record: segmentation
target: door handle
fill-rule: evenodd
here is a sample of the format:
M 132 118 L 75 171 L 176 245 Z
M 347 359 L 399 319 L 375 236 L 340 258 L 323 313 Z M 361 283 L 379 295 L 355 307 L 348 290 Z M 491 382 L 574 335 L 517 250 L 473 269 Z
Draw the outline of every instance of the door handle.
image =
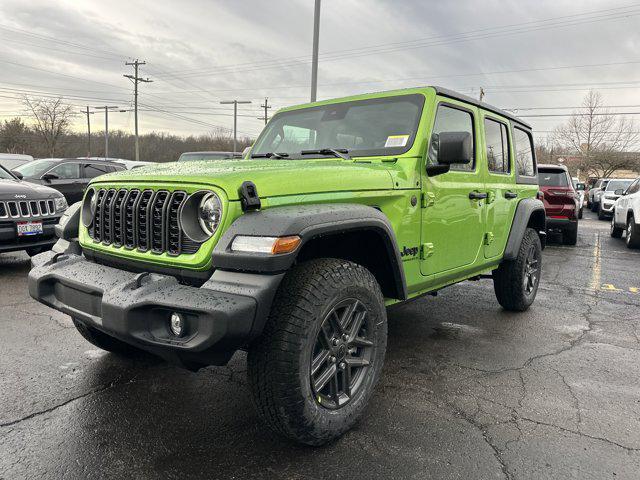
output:
M 473 191 L 469 193 L 468 197 L 472 200 L 479 200 L 484 199 L 488 197 L 488 193 L 484 192 Z
M 510 191 L 506 191 L 503 196 L 507 199 L 514 199 L 518 197 L 518 194 L 515 192 Z

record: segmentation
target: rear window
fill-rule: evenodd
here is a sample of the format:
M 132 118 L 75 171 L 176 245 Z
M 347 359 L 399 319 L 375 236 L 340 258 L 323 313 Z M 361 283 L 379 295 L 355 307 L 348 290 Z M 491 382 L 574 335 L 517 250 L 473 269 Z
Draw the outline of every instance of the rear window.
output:
M 548 170 L 541 169 L 539 172 L 539 186 L 560 187 L 567 187 L 569 186 L 566 173 L 560 170 Z

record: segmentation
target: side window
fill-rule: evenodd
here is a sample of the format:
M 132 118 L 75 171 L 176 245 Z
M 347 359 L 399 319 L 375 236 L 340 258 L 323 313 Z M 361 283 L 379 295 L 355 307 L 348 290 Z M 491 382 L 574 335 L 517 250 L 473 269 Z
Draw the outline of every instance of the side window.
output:
M 430 165 L 438 165 L 438 135 L 443 132 L 469 132 L 472 136 L 473 140 L 472 147 L 472 162 L 468 164 L 451 165 L 451 170 L 466 171 L 473 171 L 475 168 L 475 139 L 473 125 L 473 115 L 469 112 L 445 105 L 439 105 L 437 111 L 429 148 L 428 161 Z
M 508 135 L 506 125 L 500 122 L 485 117 L 484 126 L 485 133 L 486 153 L 488 166 L 488 170 L 493 173 L 499 173 L 506 174 L 510 172 L 509 151 Z
M 636 193 L 640 191 L 640 179 L 638 179 L 630 186 L 626 193 L 628 195 Z
M 84 178 L 94 178 L 98 176 L 103 175 L 112 171 L 110 166 L 97 164 L 86 164 L 84 168 Z
M 79 164 L 75 163 L 67 163 L 56 166 L 48 173 L 52 173 L 58 176 L 59 179 L 75 179 L 80 178 L 80 173 Z
M 514 139 L 516 171 L 519 176 L 535 176 L 535 170 L 533 154 L 533 148 L 531 136 L 523 130 L 517 127 L 513 128 L 514 135 Z

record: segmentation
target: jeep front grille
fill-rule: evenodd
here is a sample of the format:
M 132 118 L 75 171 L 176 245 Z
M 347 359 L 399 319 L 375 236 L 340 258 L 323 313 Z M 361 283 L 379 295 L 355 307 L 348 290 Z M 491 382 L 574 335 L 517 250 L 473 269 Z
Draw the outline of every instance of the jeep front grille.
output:
M 95 242 L 145 252 L 149 250 L 156 254 L 166 253 L 173 256 L 198 252 L 200 244 L 189 240 L 181 229 L 179 219 L 180 209 L 189 195 L 181 191 L 121 189 L 98 189 L 96 193 L 96 206 L 92 224 L 89 229 L 89 235 Z
M 55 215 L 55 207 L 54 200 L 50 199 L 51 200 L 30 200 L 8 201 L 0 201 L 0 218 L 7 219 L 7 218 L 14 219 L 38 217 L 46 217 Z

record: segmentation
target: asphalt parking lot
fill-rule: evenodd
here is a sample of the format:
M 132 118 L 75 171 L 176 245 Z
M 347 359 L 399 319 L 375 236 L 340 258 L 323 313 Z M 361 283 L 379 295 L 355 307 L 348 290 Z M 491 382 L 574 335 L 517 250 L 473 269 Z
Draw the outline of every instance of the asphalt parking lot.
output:
M 581 224 L 577 247 L 551 245 L 544 253 L 543 278 L 535 305 L 525 314 L 506 313 L 496 304 L 491 281 L 467 282 L 389 311 L 389 344 L 383 376 L 364 420 L 341 440 L 319 449 L 297 447 L 268 433 L 258 422 L 245 380 L 245 357 L 238 353 L 229 366 L 189 373 L 147 357 L 130 362 L 95 349 L 83 340 L 66 317 L 29 299 L 25 283 L 30 261 L 25 254 L 0 254 L 0 479 L 43 478 L 282 478 L 287 479 L 360 478 L 389 478 L 638 479 L 640 467 L 640 251 L 629 251 L 621 240 L 610 239 L 607 222 L 599 222 L 589 211 Z

